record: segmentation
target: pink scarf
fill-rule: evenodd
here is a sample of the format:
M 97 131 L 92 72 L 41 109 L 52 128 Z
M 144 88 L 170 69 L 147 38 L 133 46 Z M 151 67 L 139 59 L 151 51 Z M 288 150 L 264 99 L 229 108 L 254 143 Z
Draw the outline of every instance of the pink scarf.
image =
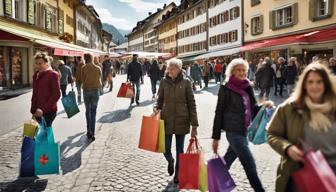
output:
M 241 95 L 243 99 L 244 108 L 245 114 L 245 118 L 246 128 L 250 125 L 251 121 L 251 99 L 249 95 L 246 91 L 246 89 L 250 86 L 250 82 L 246 79 L 247 80 L 239 80 L 232 75 L 229 79 L 228 84 L 227 82 L 227 87 L 233 91 Z

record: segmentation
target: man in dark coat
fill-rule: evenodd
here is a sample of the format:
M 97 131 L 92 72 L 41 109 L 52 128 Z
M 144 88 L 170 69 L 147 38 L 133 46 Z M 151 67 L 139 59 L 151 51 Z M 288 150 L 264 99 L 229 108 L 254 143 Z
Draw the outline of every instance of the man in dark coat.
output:
M 263 98 L 265 93 L 266 93 L 266 98 L 268 98 L 269 97 L 270 89 L 272 85 L 275 74 L 274 70 L 271 67 L 271 61 L 269 57 L 264 58 L 264 62 L 261 67 L 257 70 L 256 75 L 256 81 L 260 83 L 260 86 L 259 84 L 261 91 L 259 97 L 262 98 Z
M 136 88 L 136 95 L 135 100 L 137 105 L 139 105 L 140 89 L 140 79 L 142 83 L 143 81 L 143 73 L 141 64 L 138 61 L 138 55 L 134 53 L 132 62 L 128 65 L 127 76 L 127 81 L 129 81 L 131 82 L 133 87 L 133 91 L 135 92 L 135 86 Z M 131 100 L 131 104 L 135 103 L 134 102 L 134 96 Z

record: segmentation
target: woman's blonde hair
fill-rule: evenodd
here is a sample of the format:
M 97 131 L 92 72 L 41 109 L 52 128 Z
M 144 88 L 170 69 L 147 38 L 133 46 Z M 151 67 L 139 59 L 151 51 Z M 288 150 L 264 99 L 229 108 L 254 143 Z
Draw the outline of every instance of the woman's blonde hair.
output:
M 310 72 L 314 72 L 320 75 L 322 79 L 324 86 L 323 100 L 326 101 L 330 101 L 332 104 L 332 108 L 336 110 L 336 93 L 335 78 L 327 67 L 320 63 L 320 61 L 316 61 L 306 66 L 299 78 L 296 84 L 294 91 L 291 96 L 290 95 L 289 101 L 294 102 L 297 107 L 302 108 L 303 108 L 305 104 L 304 101 L 307 94 L 305 87 L 306 80 Z
M 35 56 L 34 54 L 34 59 L 37 60 L 37 59 L 41 59 L 45 61 L 46 64 L 47 62 L 50 66 L 50 64 L 53 60 L 52 57 L 48 56 L 48 53 L 46 52 L 36 52 Z

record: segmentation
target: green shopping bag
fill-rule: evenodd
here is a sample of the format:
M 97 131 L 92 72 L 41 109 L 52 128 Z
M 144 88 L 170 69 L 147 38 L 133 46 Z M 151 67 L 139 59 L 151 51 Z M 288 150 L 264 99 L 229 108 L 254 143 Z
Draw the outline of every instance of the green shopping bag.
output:
M 35 138 L 34 164 L 35 169 L 34 170 L 36 175 L 55 174 L 59 174 L 60 160 L 60 150 L 59 143 L 55 143 L 53 134 L 52 129 L 51 127 L 46 127 L 46 123 L 43 117 L 40 125 L 39 130 Z
M 68 117 L 69 118 L 70 118 L 80 112 L 80 111 L 76 102 L 75 93 L 72 89 L 66 96 L 61 99 L 64 109 Z
M 265 112 L 265 107 L 263 106 L 258 112 L 257 114 L 249 126 L 247 132 L 247 134 L 249 141 L 253 142 L 254 139 L 257 131 L 259 127 L 262 122 L 263 117 Z
M 200 161 L 199 174 L 199 190 L 203 192 L 208 191 L 208 173 L 207 166 L 204 161 L 203 157 L 204 157 L 203 153 L 201 153 Z
M 158 140 L 159 138 L 158 145 L 158 150 L 157 152 L 161 153 L 165 153 L 165 132 L 164 121 L 162 120 L 160 120 L 159 135 Z
M 36 120 L 32 119 L 28 122 L 24 123 L 23 136 L 25 136 L 33 139 L 35 136 L 38 130 L 38 122 Z

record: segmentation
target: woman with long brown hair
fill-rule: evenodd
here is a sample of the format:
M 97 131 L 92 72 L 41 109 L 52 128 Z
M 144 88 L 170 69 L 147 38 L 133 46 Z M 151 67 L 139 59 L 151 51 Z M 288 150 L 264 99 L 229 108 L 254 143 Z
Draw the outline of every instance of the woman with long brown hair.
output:
M 315 150 L 321 150 L 327 161 L 335 173 L 336 173 L 336 114 L 336 88 L 334 84 L 335 78 L 328 69 L 328 68 L 318 62 L 316 62 L 307 66 L 299 78 L 292 96 L 279 106 L 268 126 L 268 142 L 273 149 L 281 155 L 281 161 L 279 165 L 277 173 L 276 188 L 276 192 L 289 191 L 295 191 L 295 185 L 290 177 L 293 172 L 297 171 L 300 167 L 300 162 L 304 162 L 304 152 L 298 146 L 299 140 L 302 139 L 307 143 Z

